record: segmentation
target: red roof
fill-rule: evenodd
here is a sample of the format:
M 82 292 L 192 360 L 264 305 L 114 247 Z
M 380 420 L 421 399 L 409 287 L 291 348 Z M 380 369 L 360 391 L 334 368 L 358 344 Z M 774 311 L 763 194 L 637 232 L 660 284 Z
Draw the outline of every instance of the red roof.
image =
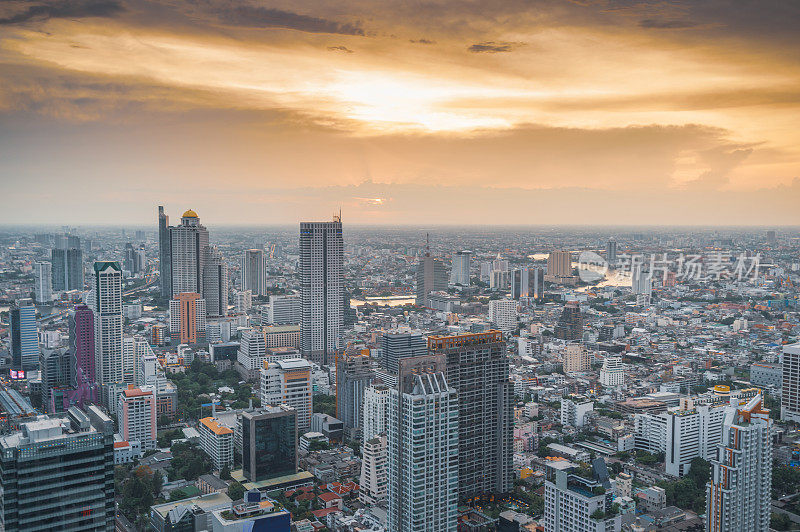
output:
M 336 507 L 332 507 L 330 508 L 315 510 L 311 511 L 311 512 L 317 519 L 321 519 L 331 513 L 341 511 Z
M 342 497 L 335 493 L 330 492 L 326 492 L 319 495 L 318 496 L 321 500 L 327 503 L 328 502 L 333 502 L 331 501 L 342 499 L 340 498 Z

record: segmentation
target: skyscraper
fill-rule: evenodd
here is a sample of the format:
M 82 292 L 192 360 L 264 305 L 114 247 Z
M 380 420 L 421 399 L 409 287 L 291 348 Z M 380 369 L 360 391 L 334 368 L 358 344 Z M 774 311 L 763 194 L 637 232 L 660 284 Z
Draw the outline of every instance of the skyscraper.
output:
M 172 265 L 171 252 L 171 242 L 169 221 L 169 217 L 165 214 L 163 206 L 158 206 L 158 227 L 159 249 L 159 263 L 160 277 L 159 279 L 162 298 L 168 299 L 172 297 L 172 282 L 171 269 Z
M 417 266 L 416 277 L 416 305 L 421 306 L 428 306 L 427 295 L 435 291 L 446 290 L 448 285 L 448 279 L 444 264 L 431 256 L 429 244 L 426 243 L 426 249 Z
M 23 424 L 18 431 L 0 438 L 0 476 L 4 494 L 0 499 L 0 527 L 9 532 L 56 530 L 113 532 L 115 511 L 114 484 L 113 421 L 96 406 L 87 407 L 88 415 L 74 406 L 65 415 L 45 417 Z
M 52 274 L 52 287 L 55 292 L 73 290 L 82 290 L 84 286 L 83 253 L 79 247 L 73 248 L 54 248 L 51 252 Z
M 387 430 L 387 411 L 390 388 L 383 384 L 377 383 L 368 386 L 364 393 L 363 406 L 363 418 L 362 441 L 365 442 L 375 437 L 380 434 L 385 434 Z
M 95 379 L 98 384 L 109 385 L 123 382 L 123 347 L 122 343 L 123 329 L 122 302 L 122 270 L 119 262 L 103 261 L 96 261 L 93 267 L 94 275 L 92 291 L 92 298 L 94 315 L 95 347 Z
M 157 416 L 155 391 L 150 387 L 137 388 L 131 385 L 120 394 L 118 398 L 117 415 L 119 432 L 125 441 L 138 440 L 144 450 L 156 448 Z
M 266 295 L 266 261 L 263 249 L 250 249 L 244 251 L 241 262 L 241 284 L 242 290 L 251 290 L 254 295 Z
M 513 479 L 512 469 L 513 403 L 512 387 L 509 378 L 509 361 L 506 355 L 506 345 L 502 332 L 496 330 L 483 333 L 448 336 L 429 336 L 428 341 L 429 353 L 445 355 L 448 387 L 457 392 L 459 409 L 458 465 L 459 498 L 464 500 L 478 495 L 507 493 L 511 490 Z
M 513 271 L 510 276 L 511 288 L 511 297 L 516 300 L 530 298 L 541 299 L 543 295 L 543 291 L 544 273 L 542 269 L 534 267 L 526 268 L 517 269 Z
M 583 318 L 581 312 L 579 303 L 576 301 L 568 301 L 565 305 L 554 329 L 554 334 L 556 338 L 571 341 L 577 341 L 582 340 L 583 332 Z
M 34 290 L 37 304 L 38 303 L 50 304 L 53 299 L 52 280 L 52 266 L 50 262 L 39 261 L 34 264 L 35 284 Z
M 74 358 L 75 370 L 74 374 L 76 380 L 71 384 L 77 388 L 81 382 L 95 383 L 95 356 L 94 315 L 91 309 L 85 305 L 76 305 L 74 309 L 69 313 L 68 322 L 70 352 Z
M 399 361 L 404 358 L 421 356 L 427 354 L 427 338 L 418 331 L 410 331 L 406 332 L 386 332 L 380 337 L 381 359 L 381 363 L 391 374 L 397 375 L 399 368 Z
M 349 348 L 345 354 L 336 357 L 336 417 L 343 422 L 345 429 L 354 436 L 356 432 L 360 431 L 363 425 L 363 404 L 365 390 L 372 382 L 375 377 L 375 373 L 369 351 L 365 353 L 351 352 Z
M 398 388 L 390 390 L 388 406 L 387 464 L 388 468 L 388 530 L 395 532 L 455 532 L 457 528 L 457 513 L 459 477 L 459 405 L 455 390 L 448 385 L 445 375 L 445 358 L 441 355 L 428 355 L 419 357 L 401 359 Z
M 39 364 L 41 384 L 41 400 L 44 411 L 48 413 L 64 412 L 63 390 L 69 387 L 73 381 L 72 372 L 72 357 L 68 350 L 63 349 L 43 350 L 40 356 Z
M 470 286 L 470 271 L 471 251 L 458 251 L 453 255 L 452 262 L 452 266 L 450 280 L 450 284 L 465 286 Z
M 26 298 L 17 300 L 9 311 L 10 329 L 9 333 L 11 344 L 12 369 L 35 369 L 39 362 L 38 324 L 36 320 L 35 307 L 31 299 Z
M 547 275 L 554 278 L 568 277 L 572 277 L 572 272 L 571 255 L 569 251 L 563 250 L 555 250 L 549 254 L 547 265 Z
M 607 243 L 606 252 L 606 261 L 609 266 L 613 266 L 617 260 L 617 242 L 613 239 L 609 239 Z
M 301 287 L 302 313 L 301 330 L 301 351 L 304 356 L 321 365 L 326 365 L 333 360 L 333 355 L 342 349 L 343 307 L 343 286 L 342 282 L 343 250 L 342 226 L 340 217 L 335 216 L 332 222 L 303 222 L 300 226 L 300 249 L 299 272 Z
M 737 403 L 727 407 L 723 427 L 723 438 L 716 450 L 716 456 L 712 461 L 712 475 L 707 490 L 707 514 L 706 531 L 711 532 L 725 531 L 766 532 L 770 531 L 772 468 L 772 421 L 767 410 L 763 409 L 760 393 L 741 406 Z
M 193 344 L 205 339 L 206 327 L 206 301 L 197 293 L 183 292 L 185 293 L 177 293 L 174 299 L 170 300 L 169 307 L 170 334 L 173 342 L 177 339 L 181 344 Z
M 173 296 L 185 292 L 203 294 L 203 271 L 207 247 L 209 243 L 209 237 L 207 229 L 201 224 L 197 213 L 190 209 L 185 211 L 181 219 L 181 224 L 170 228 L 170 244 L 172 291 Z
M 206 254 L 205 265 L 203 275 L 203 292 L 206 305 L 206 312 L 208 316 L 217 317 L 227 316 L 228 307 L 228 297 L 229 287 L 228 268 L 219 251 L 216 246 L 210 246 L 206 248 Z
M 313 391 L 311 373 L 311 364 L 308 360 L 297 358 L 278 360 L 264 365 L 260 372 L 261 386 L 261 404 L 276 406 L 284 404 L 296 410 L 296 427 L 301 434 L 309 428 L 311 415 L 313 410 Z
M 123 270 L 130 272 L 132 274 L 136 273 L 136 259 L 135 257 L 136 251 L 132 243 L 129 242 L 125 244 L 124 251 Z
M 780 416 L 781 420 L 800 422 L 800 343 L 783 346 L 782 361 L 781 413 Z

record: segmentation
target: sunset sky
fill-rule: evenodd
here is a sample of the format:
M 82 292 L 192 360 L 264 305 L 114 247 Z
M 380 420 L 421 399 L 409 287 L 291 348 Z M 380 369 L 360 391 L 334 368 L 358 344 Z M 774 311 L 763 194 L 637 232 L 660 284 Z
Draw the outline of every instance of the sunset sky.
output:
M 154 223 L 155 204 L 165 204 L 174 216 L 191 206 L 206 224 L 288 223 L 326 218 L 341 207 L 345 223 L 404 224 L 701 224 L 796 225 L 800 217 L 800 3 L 785 0 L 621 1 L 430 0 L 421 2 L 244 0 L 123 0 L 0 1 L 0 223 Z

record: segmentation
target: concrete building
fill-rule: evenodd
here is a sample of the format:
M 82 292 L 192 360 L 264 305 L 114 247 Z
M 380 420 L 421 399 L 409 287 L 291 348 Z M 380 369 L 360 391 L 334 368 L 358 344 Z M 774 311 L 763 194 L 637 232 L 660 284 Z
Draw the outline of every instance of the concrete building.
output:
M 118 262 L 96 261 L 93 267 L 94 276 L 91 296 L 95 336 L 94 340 L 95 348 L 95 378 L 98 384 L 110 385 L 123 383 L 123 340 L 122 293 L 122 270 Z
M 206 333 L 206 302 L 199 293 L 186 292 L 176 294 L 169 304 L 169 315 L 170 333 L 173 343 L 186 344 L 194 344 L 205 339 Z
M 9 312 L 9 331 L 12 365 L 12 369 L 33 369 L 37 367 L 39 360 L 38 325 L 36 318 L 36 311 L 33 301 L 28 298 L 16 300 Z
M 35 282 L 34 289 L 36 301 L 37 303 L 48 304 L 52 303 L 53 298 L 52 277 L 52 266 L 50 262 L 41 261 L 34 263 L 34 272 Z
M 786 421 L 792 421 L 800 423 L 800 343 L 783 346 L 782 361 L 782 379 L 781 402 L 781 420 Z
M 185 212 L 182 216 L 180 225 L 169 228 L 170 242 L 172 297 L 182 293 L 190 293 L 203 294 L 203 272 L 207 248 L 209 244 L 209 235 L 207 229 L 202 225 L 196 212 L 190 209 Z
M 427 296 L 432 292 L 442 291 L 447 289 L 448 285 L 448 278 L 444 264 L 439 260 L 432 257 L 430 253 L 430 249 L 427 244 L 425 252 L 417 264 L 416 277 L 416 285 L 415 289 L 417 306 L 426 307 L 428 306 Z
M 300 325 L 302 318 L 302 301 L 299 297 L 293 296 L 279 296 L 271 295 L 269 298 L 269 303 L 268 320 L 270 324 L 277 325 Z
M 364 441 L 362 448 L 362 463 L 359 487 L 359 500 L 366 505 L 373 505 L 380 504 L 386 501 L 388 480 L 387 475 L 387 442 L 385 433 Z
M 226 467 L 233 466 L 234 431 L 230 428 L 223 425 L 215 417 L 206 417 L 199 420 L 198 431 L 200 434 L 200 446 L 212 461 L 216 470 L 221 470 Z
M 571 252 L 564 250 L 556 250 L 549 254 L 547 262 L 547 275 L 545 279 L 557 283 L 566 278 L 571 278 L 573 273 L 571 258 Z
M 612 509 L 613 496 L 605 463 L 602 459 L 593 460 L 591 472 L 578 475 L 579 467 L 566 459 L 547 462 L 545 488 L 544 517 L 544 532 L 619 532 L 621 528 L 621 518 L 619 514 L 613 516 Z
M 581 341 L 583 336 L 583 317 L 581 312 L 579 303 L 576 301 L 568 301 L 565 305 L 557 323 L 554 329 L 554 337 L 568 341 Z
M 470 284 L 470 266 L 472 251 L 458 251 L 453 256 L 450 280 L 450 284 L 468 287 Z
M 517 326 L 517 302 L 511 299 L 502 299 L 498 300 L 489 300 L 488 320 L 498 329 L 507 334 L 514 331 Z
M 300 341 L 301 327 L 298 325 L 274 325 L 272 326 L 266 326 L 261 328 L 265 341 L 265 345 L 267 349 L 288 347 L 300 349 Z
M 396 331 L 383 333 L 379 340 L 381 358 L 381 365 L 391 373 L 396 375 L 399 367 L 399 361 L 403 358 L 421 356 L 427 354 L 427 338 L 418 331 L 411 331 L 405 332 Z
M 91 309 L 85 305 L 76 305 L 68 316 L 69 348 L 75 360 L 76 372 L 76 379 L 72 386 L 76 387 L 83 382 L 91 383 L 95 382 L 95 360 L 94 315 Z
M 515 300 L 524 299 L 534 299 L 539 300 L 543 297 L 544 287 L 544 269 L 535 267 L 529 268 L 525 267 L 514 271 L 510 274 L 511 290 L 510 297 Z
M 381 434 L 385 434 L 387 430 L 386 424 L 389 395 L 390 388 L 387 385 L 378 383 L 368 386 L 364 392 L 363 409 L 363 417 L 362 440 L 364 442 L 372 439 Z
M 246 291 L 236 291 L 234 294 L 234 305 L 236 313 L 240 314 L 244 314 L 248 312 L 252 307 L 252 292 L 248 290 Z
M 560 413 L 561 424 L 565 426 L 571 426 L 577 428 L 582 428 L 586 423 L 586 417 L 594 408 L 594 402 L 585 397 L 574 397 L 570 399 L 562 399 Z
M 54 292 L 60 292 L 74 290 L 84 290 L 83 252 L 78 241 L 77 247 L 61 248 L 52 248 L 51 256 L 52 288 Z
M 245 291 L 251 291 L 253 295 L 263 296 L 267 294 L 266 285 L 266 260 L 263 249 L 250 249 L 244 251 L 241 261 L 241 289 Z
M 332 364 L 334 354 L 342 349 L 343 309 L 344 295 L 342 282 L 343 248 L 342 226 L 340 217 L 334 217 L 333 222 L 303 222 L 300 226 L 300 246 L 299 274 L 301 289 L 302 312 L 301 327 L 301 351 L 305 357 L 320 365 Z
M 171 253 L 171 244 L 169 218 L 166 214 L 163 206 L 158 206 L 158 237 L 159 277 L 159 281 L 161 297 L 168 300 L 172 298 L 172 283 L 171 268 L 172 264 Z
M 621 357 L 613 357 L 609 356 L 604 359 L 602 368 L 600 371 L 600 382 L 602 386 L 609 388 L 616 388 L 624 386 L 625 382 L 625 372 Z
M 336 357 L 336 398 L 337 418 L 343 422 L 349 439 L 359 439 L 363 421 L 364 395 L 366 389 L 375 378 L 374 366 L 368 350 L 364 352 L 352 352 L 349 348 L 344 354 Z
M 207 316 L 218 317 L 228 316 L 228 298 L 229 288 L 228 267 L 216 246 L 208 246 L 205 251 L 205 255 L 203 275 L 203 298 L 205 299 L 206 311 Z
M 563 357 L 563 370 L 565 374 L 569 374 L 585 372 L 591 370 L 591 364 L 588 352 L 585 346 L 579 343 L 569 343 L 566 347 Z
M 750 381 L 754 386 L 769 387 L 777 389 L 782 387 L 783 376 L 782 365 L 778 364 L 755 363 L 750 365 Z
M 617 261 L 617 242 L 613 239 L 609 239 L 607 243 L 606 250 L 606 260 L 609 266 L 615 265 Z
M 311 374 L 311 363 L 306 359 L 294 358 L 267 363 L 261 371 L 261 405 L 286 405 L 296 410 L 296 421 L 297 429 L 303 434 L 310 426 L 310 419 L 312 412 L 313 392 Z
M 118 395 L 117 416 L 120 434 L 124 441 L 139 441 L 142 450 L 156 449 L 157 429 L 157 412 L 155 391 L 150 387 L 138 388 L 131 386 Z

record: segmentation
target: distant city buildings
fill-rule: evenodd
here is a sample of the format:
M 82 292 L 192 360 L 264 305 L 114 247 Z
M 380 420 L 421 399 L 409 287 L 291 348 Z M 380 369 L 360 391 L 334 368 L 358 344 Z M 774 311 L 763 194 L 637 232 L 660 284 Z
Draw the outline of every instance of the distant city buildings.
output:
M 426 245 L 425 253 L 421 256 L 417 265 L 416 276 L 416 305 L 423 307 L 429 306 L 427 298 L 430 293 L 439 291 L 446 290 L 448 286 L 448 279 L 444 264 L 440 260 L 436 259 L 431 256 L 429 246 Z
M 241 261 L 241 289 L 246 291 L 249 290 L 252 294 L 262 296 L 267 294 L 266 287 L 266 260 L 263 249 L 250 249 L 244 251 Z
M 51 257 L 52 289 L 56 292 L 84 289 L 83 251 L 80 247 L 80 240 L 75 237 L 71 237 L 64 241 L 64 245 L 70 247 L 56 247 L 51 250 Z
M 506 333 L 511 333 L 517 328 L 517 302 L 510 299 L 500 299 L 498 300 L 489 300 L 489 306 L 488 319 L 498 329 Z
M 561 284 L 575 284 L 575 278 L 573 275 L 571 252 L 564 250 L 556 250 L 549 254 L 547 262 L 547 273 L 544 279 L 546 281 Z
M 581 341 L 583 338 L 583 330 L 584 322 L 579 303 L 576 301 L 570 301 L 565 304 L 560 317 L 554 328 L 554 334 L 556 338 L 569 341 Z
M 453 254 L 450 280 L 450 284 L 468 287 L 470 284 L 471 251 L 459 251 Z

